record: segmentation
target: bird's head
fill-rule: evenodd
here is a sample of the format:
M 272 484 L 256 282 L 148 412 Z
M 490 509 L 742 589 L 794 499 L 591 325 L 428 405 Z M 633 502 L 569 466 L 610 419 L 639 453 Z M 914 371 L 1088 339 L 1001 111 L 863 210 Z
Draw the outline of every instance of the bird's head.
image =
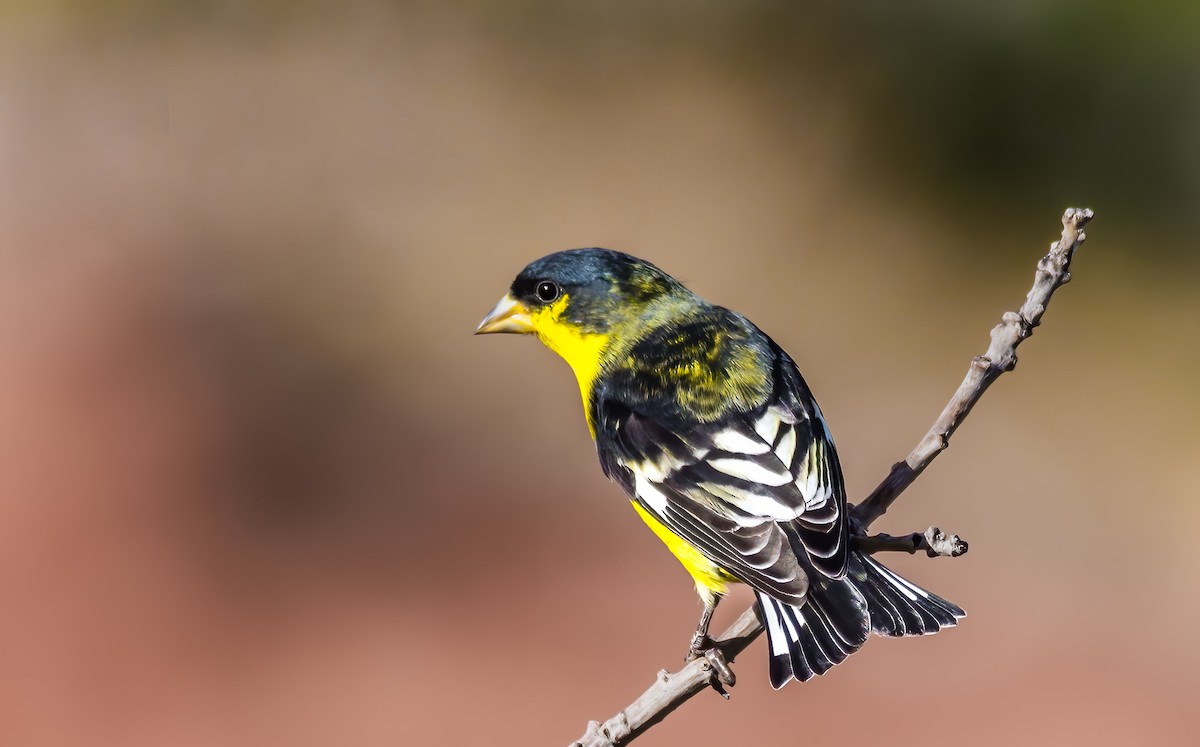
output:
M 567 327 L 580 335 L 606 335 L 642 317 L 655 302 L 684 290 L 679 283 L 650 263 L 620 252 L 604 249 L 593 248 L 562 251 L 536 260 L 523 269 L 513 282 L 508 292 L 477 328 L 476 334 L 497 333 L 533 334 L 540 337 L 553 336 L 559 327 Z
M 533 334 L 571 365 L 586 395 L 612 341 L 628 336 L 639 325 L 648 323 L 666 308 L 677 307 L 695 297 L 678 282 L 650 263 L 620 252 L 596 248 L 557 252 L 532 262 L 514 280 L 508 292 L 478 326 L 476 334 L 501 333 Z

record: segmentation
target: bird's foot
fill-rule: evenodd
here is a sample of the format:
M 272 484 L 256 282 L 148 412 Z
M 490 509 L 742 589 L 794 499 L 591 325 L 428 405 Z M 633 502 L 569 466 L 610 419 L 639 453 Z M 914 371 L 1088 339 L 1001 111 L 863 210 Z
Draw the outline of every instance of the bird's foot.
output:
M 725 691 L 726 686 L 733 687 L 736 683 L 736 677 L 723 653 L 713 640 L 706 636 L 702 637 L 694 637 L 684 661 L 690 662 L 696 659 L 705 659 L 712 672 L 712 686 L 724 699 L 729 699 L 729 694 Z
M 706 635 L 700 634 L 698 631 L 692 638 L 690 642 L 689 648 L 684 660 L 686 663 L 704 656 L 706 651 L 711 650 L 716 646 L 715 642 Z

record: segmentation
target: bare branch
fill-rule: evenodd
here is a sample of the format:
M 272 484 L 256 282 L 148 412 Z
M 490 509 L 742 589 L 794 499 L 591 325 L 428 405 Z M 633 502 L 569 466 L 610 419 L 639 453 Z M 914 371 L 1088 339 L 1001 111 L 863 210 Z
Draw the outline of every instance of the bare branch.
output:
M 602 724 L 590 721 L 582 738 L 570 747 L 619 747 L 626 744 L 663 719 L 673 710 L 696 694 L 714 684 L 717 672 L 706 658 L 692 660 L 677 673 L 659 672 L 654 683 L 630 705 Z M 763 631 L 753 606 L 744 612 L 717 640 L 717 645 L 729 663 Z
M 1001 323 L 992 330 L 991 343 L 985 355 L 973 359 L 965 379 L 932 426 L 905 461 L 897 463 L 877 488 L 853 510 L 856 549 L 869 553 L 891 551 L 914 553 L 922 549 L 930 556 L 959 556 L 967 551 L 967 543 L 954 535 L 946 535 L 933 526 L 924 533 L 899 536 L 865 534 L 867 530 L 938 455 L 948 447 L 949 439 L 996 377 L 1016 367 L 1016 347 L 1037 327 L 1054 291 L 1070 280 L 1070 261 L 1086 237 L 1081 228 L 1094 216 L 1091 210 L 1069 208 L 1064 214 L 1062 236 L 1038 264 L 1033 286 L 1019 311 L 1004 313 Z M 654 684 L 631 704 L 605 723 L 590 722 L 583 737 L 570 747 L 620 747 L 629 743 L 693 696 L 711 686 L 723 694 L 714 666 L 707 658 L 693 660 L 677 673 L 660 672 Z M 715 642 L 727 661 L 731 661 L 764 630 L 752 605 Z
M 974 359 L 962 383 L 933 425 L 905 461 L 895 464 L 887 477 L 864 501 L 855 507 L 855 515 L 864 527 L 869 527 L 939 454 L 947 448 L 950 438 L 985 391 L 1001 374 L 1014 368 L 1017 362 L 1016 348 L 1038 326 L 1052 295 L 1056 289 L 1070 280 L 1070 264 L 1074 253 L 1087 237 L 1081 229 L 1093 216 L 1092 210 L 1068 208 L 1062 218 L 1063 229 L 1061 239 L 1051 245 L 1049 253 L 1038 263 L 1034 283 L 1019 311 L 1004 313 L 1001 323 L 991 331 L 991 343 L 985 354 Z

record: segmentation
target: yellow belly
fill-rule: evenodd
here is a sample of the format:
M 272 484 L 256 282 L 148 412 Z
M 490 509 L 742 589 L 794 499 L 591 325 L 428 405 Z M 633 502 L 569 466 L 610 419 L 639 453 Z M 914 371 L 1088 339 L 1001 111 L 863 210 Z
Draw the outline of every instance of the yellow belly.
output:
M 674 533 L 637 502 L 631 502 L 634 508 L 642 519 L 677 558 L 694 579 L 697 592 L 706 603 L 714 601 L 725 593 L 729 583 L 737 580 L 718 565 L 707 558 L 698 550 Z

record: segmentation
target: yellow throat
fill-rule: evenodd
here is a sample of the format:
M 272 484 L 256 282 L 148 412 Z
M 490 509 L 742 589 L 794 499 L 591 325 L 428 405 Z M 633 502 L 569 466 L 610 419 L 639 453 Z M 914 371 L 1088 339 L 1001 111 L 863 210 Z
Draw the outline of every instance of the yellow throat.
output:
M 565 294 L 553 304 L 530 315 L 530 319 L 534 333 L 544 345 L 564 359 L 573 370 L 579 385 L 589 431 L 595 437 L 595 429 L 590 412 L 589 401 L 593 385 L 602 368 L 604 351 L 611 340 L 610 335 L 583 333 L 573 325 L 562 321 L 561 316 L 568 303 L 568 298 Z

